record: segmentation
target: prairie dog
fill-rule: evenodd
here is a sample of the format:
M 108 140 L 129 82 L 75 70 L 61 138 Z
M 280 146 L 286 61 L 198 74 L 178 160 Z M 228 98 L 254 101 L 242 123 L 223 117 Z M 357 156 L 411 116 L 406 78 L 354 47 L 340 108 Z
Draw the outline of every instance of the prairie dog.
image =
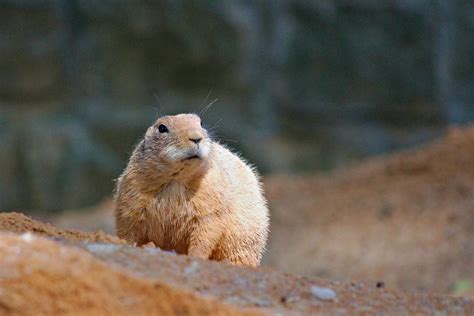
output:
M 117 235 L 131 243 L 142 245 L 151 242 L 162 249 L 218 261 L 227 261 L 236 265 L 258 266 L 267 240 L 269 225 L 269 213 L 257 172 L 240 158 L 222 145 L 212 140 L 202 126 L 200 117 L 193 114 L 180 114 L 175 116 L 165 116 L 160 118 L 148 129 L 144 138 L 136 147 L 125 170 L 118 180 L 116 189 L 115 208 Z

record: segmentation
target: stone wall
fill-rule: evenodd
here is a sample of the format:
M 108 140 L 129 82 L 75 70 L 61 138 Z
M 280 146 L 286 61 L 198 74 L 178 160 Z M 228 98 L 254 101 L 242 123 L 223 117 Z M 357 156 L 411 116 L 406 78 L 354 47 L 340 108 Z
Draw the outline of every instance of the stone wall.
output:
M 474 2 L 467 0 L 448 1 L 442 0 L 321 0 L 315 1 L 293 0 L 254 1 L 234 0 L 169 1 L 81 0 L 0 0 L 0 145 L 0 209 L 28 209 L 55 210 L 88 205 L 111 193 L 114 183 L 135 143 L 158 114 L 198 110 L 214 99 L 219 99 L 206 114 L 205 121 L 216 130 L 221 139 L 242 151 L 265 172 L 278 171 L 294 172 L 335 167 L 354 159 L 416 144 L 433 137 L 447 124 L 467 122 L 474 118 L 474 40 Z

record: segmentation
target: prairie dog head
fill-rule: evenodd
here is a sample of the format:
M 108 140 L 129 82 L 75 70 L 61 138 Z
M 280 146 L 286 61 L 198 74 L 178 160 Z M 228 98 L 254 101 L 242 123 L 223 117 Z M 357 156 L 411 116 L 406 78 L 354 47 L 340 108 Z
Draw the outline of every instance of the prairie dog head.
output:
M 148 129 L 144 138 L 138 147 L 140 160 L 146 163 L 147 173 L 155 173 L 161 176 L 171 175 L 177 177 L 182 177 L 191 174 L 202 166 L 206 165 L 211 146 L 211 141 L 206 130 L 201 125 L 201 120 L 199 116 L 194 114 L 181 114 L 173 116 L 165 116 L 160 118 Z

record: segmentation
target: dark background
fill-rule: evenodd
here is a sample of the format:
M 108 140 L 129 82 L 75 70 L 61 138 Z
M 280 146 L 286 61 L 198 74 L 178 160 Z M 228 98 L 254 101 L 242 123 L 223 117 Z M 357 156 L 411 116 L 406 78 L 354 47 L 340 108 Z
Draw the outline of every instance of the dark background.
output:
M 134 145 L 158 115 L 197 111 L 218 98 L 203 119 L 224 142 L 239 150 L 264 173 L 298 173 L 331 169 L 362 158 L 416 145 L 436 137 L 449 125 L 466 123 L 474 119 L 474 2 L 470 0 L 323 0 L 315 1 L 293 0 L 254 1 L 234 0 L 208 1 L 40 0 L 0 1 L 0 209 L 54 211 L 91 205 L 112 193 L 115 179 L 124 167 Z

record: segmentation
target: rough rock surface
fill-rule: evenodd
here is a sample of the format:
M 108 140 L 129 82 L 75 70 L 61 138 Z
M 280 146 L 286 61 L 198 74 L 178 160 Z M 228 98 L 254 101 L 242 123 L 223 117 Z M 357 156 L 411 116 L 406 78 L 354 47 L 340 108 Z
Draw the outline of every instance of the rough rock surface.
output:
M 210 300 L 198 297 L 189 292 L 173 288 L 161 282 L 137 278 L 118 268 L 112 269 L 106 264 L 96 259 L 87 252 L 73 247 L 69 247 L 29 234 L 18 235 L 0 234 L 0 314 L 5 315 L 57 315 L 61 314 L 102 315 L 128 315 L 132 314 L 147 315 L 209 315 L 210 313 L 218 315 L 252 315 Z
M 255 269 L 234 267 L 223 263 L 211 262 L 161 251 L 155 248 L 140 248 L 108 243 L 90 243 L 91 238 L 84 232 L 84 242 L 76 241 L 46 240 L 43 236 L 55 235 L 59 231 L 49 226 L 44 230 L 44 224 L 30 220 L 18 214 L 10 214 L 9 219 L 15 218 L 20 224 L 26 221 L 35 233 L 15 234 L 4 232 L 0 234 L 0 313 L 8 315 L 38 313 L 88 313 L 126 315 L 131 312 L 140 314 L 161 313 L 172 315 L 206 315 L 211 311 L 217 315 L 264 314 L 321 315 L 371 314 L 380 313 L 393 315 L 408 314 L 474 314 L 474 302 L 468 298 L 408 293 L 380 288 L 362 283 L 331 282 L 319 279 L 295 276 L 270 269 Z M 332 290 L 337 296 L 332 300 L 317 299 L 311 291 L 316 287 Z M 12 225 L 2 225 L 0 230 L 5 231 Z

